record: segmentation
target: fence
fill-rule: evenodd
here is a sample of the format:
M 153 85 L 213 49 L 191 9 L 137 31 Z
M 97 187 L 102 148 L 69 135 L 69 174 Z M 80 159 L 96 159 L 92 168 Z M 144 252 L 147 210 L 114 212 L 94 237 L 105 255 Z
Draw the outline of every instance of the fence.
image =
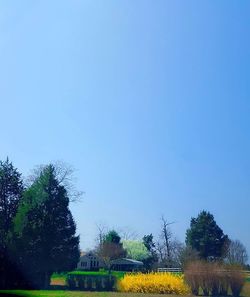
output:
M 166 272 L 177 273 L 181 273 L 182 271 L 182 269 L 180 268 L 158 268 L 157 271 L 160 272 Z

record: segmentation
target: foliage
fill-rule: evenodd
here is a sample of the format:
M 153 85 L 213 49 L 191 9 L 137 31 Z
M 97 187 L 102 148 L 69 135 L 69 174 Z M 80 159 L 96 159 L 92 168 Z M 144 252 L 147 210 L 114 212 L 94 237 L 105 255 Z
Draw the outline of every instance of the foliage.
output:
M 176 294 L 181 295 L 188 294 L 190 291 L 188 286 L 184 282 L 183 276 L 179 275 L 175 275 L 170 273 L 151 273 L 145 274 L 140 273 L 136 274 L 131 274 L 125 275 L 123 279 L 118 282 L 118 289 L 123 292 L 143 293 Z
M 98 274 L 72 274 L 72 273 L 67 275 L 66 282 L 67 283 L 70 290 L 74 290 L 76 289 L 86 291 L 111 291 L 115 289 L 116 277 L 112 275 L 108 274 Z
M 22 182 L 21 175 L 9 160 L 8 157 L 6 161 L 0 161 L 0 287 L 4 288 L 10 286 L 10 281 L 7 277 L 8 274 L 12 274 L 13 277 L 17 272 L 14 266 L 11 262 L 11 257 L 12 255 L 8 252 L 9 248 L 9 240 L 13 219 L 16 215 L 17 209 L 21 199 L 24 187 Z
M 98 255 L 102 260 L 103 261 L 106 268 L 107 268 L 110 272 L 112 264 L 112 260 L 114 260 L 120 258 L 126 257 L 126 251 L 123 247 L 122 243 L 104 242 L 103 242 L 98 251 Z
M 145 260 L 150 256 L 150 252 L 147 249 L 142 241 L 134 240 L 124 240 L 123 242 L 123 246 L 124 248 L 127 252 L 127 257 L 136 260 L 141 261 Z
M 156 254 L 155 244 L 153 239 L 153 235 L 151 234 L 147 235 L 146 234 L 143 238 L 143 243 L 147 249 L 150 255 L 145 259 L 143 260 L 144 266 L 147 270 L 151 270 L 156 263 L 157 263 L 158 259 L 157 252 Z
M 152 233 L 148 235 L 145 235 L 143 238 L 143 242 L 145 246 L 149 252 L 154 252 L 155 250 L 155 244 L 153 240 L 153 236 Z
M 97 253 L 104 263 L 105 267 L 110 271 L 111 271 L 112 260 L 114 260 L 120 258 L 126 257 L 126 251 L 123 247 L 123 244 L 120 242 L 121 238 L 115 230 L 111 230 L 105 235 L 103 240 L 100 244 L 97 249 Z
M 121 239 L 121 238 L 118 233 L 114 230 L 109 231 L 104 237 L 104 240 L 103 241 L 105 242 L 119 244 Z
M 6 161 L 0 161 L 0 229 L 1 235 L 0 239 L 2 244 L 2 240 L 6 240 L 6 235 L 10 229 L 13 219 L 16 214 L 17 208 L 21 198 L 23 191 L 23 183 L 21 177 L 21 175 L 9 160 L 8 157 Z
M 60 184 L 56 178 L 53 165 L 49 165 L 43 169 L 40 175 L 34 182 L 25 192 L 14 221 L 14 233 L 15 231 L 13 250 L 16 254 L 19 261 L 18 263 L 26 277 L 29 281 L 29 285 L 34 287 L 47 287 L 49 284 L 50 277 L 53 272 L 57 272 L 66 271 L 75 267 L 79 258 L 79 237 L 75 236 L 76 228 L 72 215 L 68 207 L 69 201 L 66 189 Z
M 225 254 L 226 245 L 228 244 L 228 236 L 224 234 L 222 230 L 216 223 L 214 219 L 213 215 L 206 211 L 202 211 L 197 218 L 192 218 L 191 220 L 190 229 L 187 230 L 186 237 L 186 244 L 199 252 L 200 257 L 204 259 L 215 259 L 223 257 Z

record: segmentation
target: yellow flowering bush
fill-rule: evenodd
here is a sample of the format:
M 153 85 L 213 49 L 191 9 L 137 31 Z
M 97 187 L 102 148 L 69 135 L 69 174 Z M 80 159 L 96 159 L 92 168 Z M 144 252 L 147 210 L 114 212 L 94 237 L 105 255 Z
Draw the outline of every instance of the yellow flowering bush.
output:
M 187 284 L 185 284 L 183 275 L 177 275 L 170 273 L 165 273 L 156 272 L 150 273 L 145 274 L 141 273 L 131 274 L 126 274 L 123 278 L 119 280 L 118 285 L 118 290 L 123 292 L 144 293 L 176 294 L 183 295 L 190 293 L 190 289 Z

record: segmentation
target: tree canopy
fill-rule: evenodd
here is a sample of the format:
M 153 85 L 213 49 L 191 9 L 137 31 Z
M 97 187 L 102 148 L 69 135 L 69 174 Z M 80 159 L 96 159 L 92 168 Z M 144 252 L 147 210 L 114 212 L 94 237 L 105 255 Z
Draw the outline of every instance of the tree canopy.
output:
M 226 246 L 228 242 L 228 236 L 224 234 L 221 228 L 219 227 L 214 219 L 214 216 L 210 213 L 205 211 L 199 213 L 197 218 L 191 218 L 190 228 L 186 231 L 186 244 L 198 252 L 200 257 L 204 259 L 214 259 L 224 257 L 225 253 Z
M 0 240 L 5 240 L 5 237 L 11 227 L 12 221 L 16 214 L 18 205 L 22 196 L 23 191 L 24 187 L 23 186 L 23 182 L 21 178 L 21 174 L 18 171 L 9 160 L 7 157 L 6 161 L 0 161 L 0 231 L 1 233 Z
M 19 207 L 14 222 L 15 245 L 14 249 L 25 277 L 31 282 L 31 286 L 40 287 L 42 286 L 47 287 L 52 273 L 70 270 L 75 267 L 79 258 L 79 237 L 75 235 L 76 229 L 75 223 L 69 208 L 69 200 L 66 189 L 56 180 L 55 171 L 53 165 L 49 165 L 44 168 L 31 186 L 25 191 L 22 202 Z
M 144 265 L 146 269 L 152 269 L 155 263 L 157 263 L 158 259 L 157 253 L 155 248 L 155 244 L 153 239 L 153 235 L 151 234 L 147 235 L 146 234 L 143 238 L 143 243 L 147 249 L 150 255 L 150 256 L 143 261 Z
M 127 252 L 127 257 L 135 260 L 142 261 L 146 259 L 150 256 L 150 252 L 147 249 L 142 241 L 134 240 L 124 240 L 123 242 L 123 246 L 124 248 Z
M 123 244 L 119 241 L 121 241 L 121 237 L 119 235 L 115 230 L 111 230 L 105 235 L 103 240 L 99 245 L 97 248 L 97 252 L 100 258 L 101 258 L 105 265 L 109 270 L 110 271 L 111 270 L 112 260 L 125 257 L 127 255 L 126 251 L 123 247 Z
M 119 244 L 121 240 L 121 238 L 117 232 L 114 230 L 112 230 L 108 232 L 104 237 L 104 242 L 108 242 L 112 243 Z
M 9 282 L 8 275 L 13 268 L 10 262 L 9 243 L 9 235 L 12 225 L 13 218 L 15 217 L 17 210 L 19 204 L 21 199 L 24 187 L 23 186 L 23 182 L 21 178 L 21 175 L 18 171 L 9 160 L 7 157 L 6 161 L 0 161 L 0 287 L 5 288 L 3 287 L 8 286 L 7 282 Z

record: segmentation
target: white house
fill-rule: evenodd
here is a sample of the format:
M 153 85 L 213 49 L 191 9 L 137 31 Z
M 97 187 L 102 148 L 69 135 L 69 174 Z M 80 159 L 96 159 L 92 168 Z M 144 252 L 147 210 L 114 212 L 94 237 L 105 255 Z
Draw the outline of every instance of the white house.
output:
M 80 270 L 98 270 L 101 268 L 103 268 L 103 264 L 101 259 L 95 254 L 92 252 L 87 252 L 89 253 L 82 254 L 77 265 L 77 269 Z

